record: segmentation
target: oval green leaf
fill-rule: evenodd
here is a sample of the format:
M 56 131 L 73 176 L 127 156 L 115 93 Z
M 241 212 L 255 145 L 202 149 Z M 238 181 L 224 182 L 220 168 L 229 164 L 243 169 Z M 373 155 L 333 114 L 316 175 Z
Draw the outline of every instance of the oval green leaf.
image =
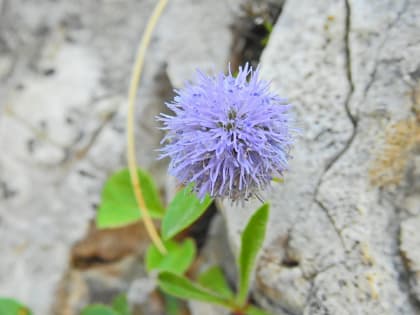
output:
M 113 228 L 131 224 L 141 219 L 141 214 L 134 195 L 129 173 L 127 168 L 113 174 L 106 182 L 102 191 L 101 202 L 97 215 L 97 224 L 98 228 Z M 161 202 L 155 183 L 149 174 L 142 170 L 138 170 L 138 176 L 141 188 L 146 205 L 152 218 L 161 218 L 164 212 L 164 208 Z
M 168 240 L 190 225 L 202 215 L 211 203 L 212 199 L 208 196 L 205 197 L 203 201 L 197 198 L 190 185 L 179 191 L 169 205 L 162 221 L 162 235 L 163 239 Z
M 153 270 L 162 271 L 169 271 L 176 274 L 182 274 L 189 268 L 195 257 L 196 253 L 196 247 L 194 241 L 191 239 L 186 239 L 183 243 L 179 243 L 171 240 L 164 242 L 164 244 L 168 252 L 164 255 L 160 253 L 158 249 L 154 245 L 150 245 L 147 251 L 146 256 L 146 268 L 148 272 Z
M 231 305 L 228 300 L 224 299 L 224 298 L 213 293 L 197 284 L 192 282 L 188 279 L 184 277 L 168 272 L 164 272 L 158 275 L 158 284 L 161 289 L 166 293 L 174 296 L 180 298 L 188 300 L 196 300 L 221 305 L 230 308 Z
M 107 306 L 100 304 L 96 304 L 88 306 L 82 310 L 81 315 L 119 315 L 119 313 L 118 313 L 111 308 Z
M 221 268 L 217 266 L 213 266 L 208 269 L 199 275 L 198 279 L 198 283 L 204 287 L 208 289 L 229 300 L 233 298 L 234 294 L 228 284 Z
M 264 204 L 253 214 L 243 232 L 241 238 L 241 246 L 238 263 L 239 263 L 239 289 L 237 297 L 237 301 L 240 306 L 245 305 L 249 289 L 251 276 L 257 255 L 263 244 L 269 212 L 269 204 Z
M 0 314 L 3 315 L 32 315 L 31 311 L 25 306 L 19 302 L 13 299 L 9 298 L 0 298 Z

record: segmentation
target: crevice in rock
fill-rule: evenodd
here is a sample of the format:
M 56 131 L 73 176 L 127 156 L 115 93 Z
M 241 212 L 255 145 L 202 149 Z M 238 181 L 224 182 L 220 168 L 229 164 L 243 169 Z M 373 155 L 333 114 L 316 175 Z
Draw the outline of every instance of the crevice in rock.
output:
M 402 264 L 401 268 L 397 265 L 399 261 L 395 261 L 394 264 L 395 270 L 398 271 L 399 281 L 399 286 L 400 290 L 404 292 L 407 296 L 411 304 L 415 307 L 420 308 L 420 302 L 417 298 L 412 290 L 412 285 L 410 282 L 412 277 L 415 277 L 415 273 L 411 270 L 410 266 L 410 262 L 406 252 L 403 249 L 401 237 L 401 220 L 399 220 L 398 225 L 398 230 L 395 237 L 398 241 L 398 250 L 399 258 Z
M 183 234 L 185 236 L 193 238 L 195 240 L 198 250 L 201 250 L 206 243 L 207 235 L 209 229 L 214 217 L 218 211 L 216 203 L 213 201 L 202 216 L 191 225 Z
M 351 8 L 349 2 L 349 0 L 345 0 L 346 15 L 345 22 L 344 46 L 345 48 L 345 72 L 349 88 L 346 98 L 344 102 L 344 108 L 347 116 L 352 124 L 353 129 L 352 133 L 343 149 L 334 156 L 329 162 L 326 166 L 323 174 L 321 177 L 320 184 L 323 177 L 330 169 L 346 152 L 350 147 L 354 139 L 357 132 L 357 117 L 353 116 L 350 109 L 350 103 L 354 90 L 354 85 L 352 75 L 352 68 L 351 53 L 350 40 L 349 36 L 351 31 Z
M 53 139 L 49 137 L 49 136 L 45 131 L 38 127 L 33 125 L 32 123 L 25 119 L 25 118 L 14 111 L 11 105 L 7 104 L 6 104 L 4 112 L 10 118 L 14 120 L 24 128 L 31 132 L 37 140 L 45 141 L 47 143 L 59 149 L 64 149 L 64 146 Z
M 397 17 L 390 23 L 385 31 L 385 35 L 384 39 L 378 48 L 377 53 L 374 60 L 374 67 L 369 79 L 368 83 L 366 85 L 363 93 L 364 97 L 365 98 L 376 78 L 377 72 L 379 65 L 381 62 L 379 60 L 379 56 L 382 50 L 385 46 L 389 38 L 390 31 L 391 31 L 394 26 L 398 23 L 405 11 L 406 12 L 407 11 L 409 2 L 408 0 L 405 0 L 401 10 L 397 13 Z
M 0 179 L 0 199 L 2 199 L 4 200 L 12 198 L 18 193 L 14 188 L 10 187 L 9 186 L 7 182 Z
M 66 157 L 62 163 L 64 163 L 68 161 L 68 159 L 75 158 L 76 160 L 80 160 L 84 158 L 88 153 L 91 148 L 92 148 L 102 132 L 105 128 L 111 121 L 115 115 L 117 111 L 115 110 L 110 112 L 109 112 L 103 120 L 99 125 L 92 133 L 87 143 L 84 147 L 73 152 L 72 156 L 70 156 L 70 154 Z
M 70 264 L 72 269 L 81 270 L 85 270 L 105 265 L 111 265 L 120 261 L 126 257 L 139 254 L 141 250 L 145 248 L 149 242 L 147 234 L 141 222 L 119 228 L 111 229 L 97 229 L 93 221 L 85 238 L 76 243 L 72 249 L 71 256 L 71 260 Z
M 349 38 L 351 30 L 351 8 L 349 0 L 345 0 L 346 13 L 345 24 L 345 30 L 344 43 L 345 47 L 346 65 L 346 72 L 347 80 L 349 84 L 349 91 L 346 98 L 345 102 L 345 106 L 346 112 L 349 118 L 352 123 L 354 128 L 352 136 L 349 141 L 350 145 L 356 132 L 357 122 L 356 117 L 353 116 L 350 110 L 349 104 L 354 90 L 354 86 L 352 74 L 352 64 L 351 55 L 350 38 Z
M 325 207 L 323 203 L 319 200 L 317 196 L 318 192 L 316 192 L 314 201 L 323 211 L 326 215 L 333 228 L 336 233 L 341 245 L 343 250 L 346 255 L 347 251 L 344 240 L 341 234 L 341 231 L 337 226 L 334 219 L 331 215 L 327 208 L 328 207 Z
M 345 111 L 352 125 L 352 132 L 343 149 L 340 150 L 329 162 L 326 166 L 322 175 L 321 175 L 314 194 L 315 198 L 314 199 L 315 203 L 323 210 L 334 229 L 339 239 L 345 254 L 347 251 L 344 240 L 341 234 L 341 230 L 337 226 L 334 219 L 327 208 L 319 198 L 319 190 L 325 175 L 326 175 L 331 168 L 347 151 L 353 143 L 357 130 L 357 119 L 352 114 L 350 108 L 350 102 L 354 89 L 354 85 L 352 75 L 352 68 L 351 53 L 350 40 L 349 36 L 351 31 L 351 8 L 349 0 L 344 0 L 345 4 L 345 11 L 346 15 L 345 20 L 344 46 L 345 50 L 345 69 L 344 69 L 349 88 L 344 104 Z
M 236 70 L 238 66 L 248 62 L 255 68 L 259 63 L 261 55 L 269 39 L 271 29 L 278 19 L 282 11 L 285 1 L 270 1 L 264 2 L 253 0 L 246 0 L 241 6 L 241 11 L 238 17 L 232 27 L 233 35 L 234 33 L 231 51 L 231 68 Z
M 251 64 L 253 67 L 257 67 L 260 61 L 261 56 L 269 39 L 271 29 L 267 29 L 274 26 L 281 14 L 284 4 L 287 0 L 268 1 L 246 0 L 240 5 L 240 11 L 231 27 L 233 34 L 230 57 L 230 65 L 231 69 L 236 69 L 247 62 Z M 207 226 L 203 227 L 206 234 L 214 214 L 218 211 L 217 207 L 217 203 L 213 202 L 208 209 L 210 220 L 206 221 Z M 197 243 L 200 247 L 201 242 L 198 238 Z M 200 225 L 203 223 L 196 222 Z M 292 264 L 295 262 L 289 262 Z

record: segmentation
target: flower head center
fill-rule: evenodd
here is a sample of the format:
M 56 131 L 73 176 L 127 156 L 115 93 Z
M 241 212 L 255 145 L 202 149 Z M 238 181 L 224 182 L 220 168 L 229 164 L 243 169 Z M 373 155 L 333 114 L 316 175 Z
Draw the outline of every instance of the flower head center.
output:
M 234 120 L 237 116 L 237 114 L 235 110 L 234 109 L 230 109 L 228 113 L 228 119 L 230 120 Z
M 229 131 L 233 130 L 236 126 L 236 122 L 237 114 L 236 110 L 232 109 L 230 109 L 227 115 L 227 121 L 223 122 L 224 121 L 219 121 L 217 124 L 217 126 L 225 130 L 225 131 Z

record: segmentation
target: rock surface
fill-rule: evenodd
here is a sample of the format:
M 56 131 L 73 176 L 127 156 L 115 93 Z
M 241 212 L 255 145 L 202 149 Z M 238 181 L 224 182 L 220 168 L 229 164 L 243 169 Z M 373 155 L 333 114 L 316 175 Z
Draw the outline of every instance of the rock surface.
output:
M 418 301 L 419 232 L 420 188 L 418 155 L 420 142 L 420 96 L 419 53 L 420 1 L 388 1 L 328 0 L 316 1 L 304 0 L 300 1 L 287 1 L 261 60 L 263 77 L 272 81 L 272 88 L 290 99 L 296 114 L 296 123 L 301 131 L 284 184 L 273 184 L 272 190 L 266 192 L 264 198 L 271 203 L 271 214 L 266 244 L 259 260 L 255 280 L 255 299 L 276 314 L 401 314 L 414 315 L 420 312 Z M 243 207 L 225 203 L 221 205 L 227 222 L 232 248 L 237 254 L 240 234 L 248 218 L 260 203 L 252 200 Z
M 420 302 L 420 250 L 418 250 L 420 247 L 420 215 L 410 218 L 402 222 L 401 227 L 401 245 L 400 249 L 408 269 L 411 274 L 410 277 L 410 282 L 413 296 Z
M 257 267 L 254 298 L 274 314 L 419 314 L 419 268 L 420 165 L 418 156 L 420 137 L 420 70 L 419 57 L 420 2 L 415 0 L 387 1 L 338 0 L 294 1 L 288 0 L 262 58 L 262 76 L 273 81 L 273 89 L 288 97 L 295 106 L 297 124 L 301 132 L 284 184 L 275 184 L 265 196 L 272 206 L 268 236 Z M 0 0 L 0 199 L 0 296 L 15 297 L 26 303 L 38 314 L 73 315 L 86 303 L 110 298 L 111 293 L 127 289 L 135 276 L 144 276 L 138 264 L 147 241 L 140 230 L 124 230 L 98 236 L 90 227 L 105 179 L 114 171 L 125 166 L 125 111 L 127 86 L 136 47 L 156 0 L 90 1 Z M 155 162 L 156 152 L 161 135 L 157 130 L 154 116 L 164 110 L 163 102 L 171 97 L 173 87 L 179 87 L 198 67 L 205 71 L 222 69 L 229 58 L 232 36 L 230 31 L 240 0 L 179 0 L 170 2 L 158 25 L 150 47 L 139 93 L 136 135 L 139 165 L 152 172 L 166 200 L 173 194 L 173 182 L 167 178 L 165 161 Z M 232 249 L 237 253 L 240 232 L 259 202 L 253 201 L 242 207 L 222 204 Z M 108 245 L 123 240 L 127 246 L 114 251 Z M 196 303 L 193 310 L 197 315 L 206 310 Z M 100 266 L 90 263 L 92 256 L 102 262 Z M 209 262 L 218 249 L 207 251 Z
M 11 296 L 27 304 L 37 314 L 50 314 L 58 295 L 80 288 L 80 295 L 95 296 L 95 292 L 85 292 L 92 282 L 94 287 L 107 287 L 111 291 L 127 285 L 105 277 L 100 283 L 97 270 L 83 275 L 68 270 L 72 246 L 86 235 L 100 197 L 100 190 L 107 176 L 125 165 L 125 118 L 126 92 L 136 49 L 146 23 L 156 1 L 152 0 L 96 1 L 0 0 L 0 147 L 2 151 L 0 161 L 0 296 Z M 161 19 L 150 46 L 140 90 L 137 114 L 137 142 L 139 165 L 153 173 L 163 193 L 167 184 L 165 161 L 156 162 L 156 151 L 161 137 L 154 116 L 164 110 L 163 102 L 170 98 L 173 86 L 177 86 L 190 78 L 197 67 L 207 71 L 212 66 L 221 70 L 228 61 L 232 37 L 229 27 L 234 18 L 234 8 L 238 2 L 181 0 L 170 2 Z M 67 295 L 67 301 L 63 301 L 71 315 L 80 306 L 73 300 L 84 298 Z M 76 279 L 67 281 L 68 287 L 57 290 L 61 279 Z M 121 259 L 121 264 L 134 264 L 132 258 Z

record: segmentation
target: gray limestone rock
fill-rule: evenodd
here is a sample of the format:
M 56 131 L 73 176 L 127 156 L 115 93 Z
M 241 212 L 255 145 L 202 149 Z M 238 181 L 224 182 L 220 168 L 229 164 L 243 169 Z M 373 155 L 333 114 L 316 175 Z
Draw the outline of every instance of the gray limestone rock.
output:
M 420 234 L 420 216 L 416 216 L 406 220 L 401 223 L 401 230 L 400 239 L 401 243 L 400 247 L 401 253 L 405 261 L 407 267 L 410 273 L 411 273 L 410 278 L 413 296 L 420 302 Z
M 58 284 L 67 272 L 70 253 L 74 243 L 86 235 L 89 223 L 94 217 L 103 183 L 111 173 L 125 166 L 125 112 L 127 88 L 134 56 L 142 33 L 156 0 L 93 1 L 1 0 L 0 5 L 0 123 L 0 216 L 0 296 L 11 296 L 27 304 L 37 314 L 49 314 L 55 299 Z M 161 135 L 154 117 L 164 109 L 163 103 L 170 98 L 173 88 L 191 77 L 192 72 L 197 66 L 206 70 L 213 65 L 217 70 L 225 67 L 230 52 L 231 34 L 229 27 L 234 17 L 232 6 L 224 1 L 201 1 L 184 0 L 170 3 L 162 16 L 149 50 L 139 93 L 137 113 L 137 144 L 139 165 L 152 172 L 163 192 L 166 185 L 166 161 L 155 161 Z
M 273 81 L 273 89 L 293 102 L 300 134 L 284 184 L 275 183 L 263 197 L 272 204 L 267 240 L 258 261 L 253 294 L 258 303 L 277 314 L 417 314 L 419 295 L 419 258 L 420 170 L 418 157 L 420 104 L 420 44 L 419 40 L 420 2 L 416 0 L 387 1 L 339 0 L 288 0 L 262 57 L 262 77 Z M 136 48 L 155 1 L 94 1 L 0 0 L 0 177 L 0 296 L 16 297 L 26 303 L 38 314 L 49 314 L 55 301 L 60 280 L 77 278 L 70 283 L 81 291 L 68 297 L 69 315 L 89 293 L 79 274 L 69 270 L 69 259 L 73 244 L 85 237 L 99 200 L 101 187 L 108 175 L 125 165 L 125 119 L 126 91 Z M 172 96 L 172 88 L 181 86 L 197 68 L 221 70 L 229 59 L 232 36 L 229 29 L 241 1 L 171 0 L 158 25 L 150 47 L 139 92 L 136 136 L 139 165 L 152 172 L 167 200 L 173 193 L 173 181 L 166 177 L 166 161 L 156 161 L 156 151 L 161 137 L 154 116 L 165 109 L 163 102 Z M 254 200 L 242 207 L 220 202 L 226 220 L 231 248 L 237 254 L 240 233 L 249 217 L 260 203 Z M 92 282 L 101 283 L 101 276 L 94 273 Z M 118 282 L 116 286 L 127 287 L 127 283 Z
M 289 98 L 294 107 L 296 124 L 301 131 L 292 154 L 293 158 L 283 184 L 276 184 L 262 196 L 272 204 L 266 244 L 259 260 L 255 276 L 254 295 L 258 302 L 276 314 L 402 314 L 415 315 L 420 311 L 410 296 L 418 296 L 417 259 L 419 235 L 413 231 L 413 226 L 420 227 L 414 215 L 418 214 L 420 201 L 418 173 L 414 171 L 419 142 L 419 94 L 420 82 L 418 56 L 420 52 L 419 32 L 420 2 L 416 1 L 303 0 L 286 2 L 261 61 L 261 77 L 272 81 L 272 89 L 281 95 Z M 244 206 L 220 203 L 226 219 L 232 248 L 237 254 L 240 234 L 247 219 L 260 203 L 253 199 Z M 401 250 L 411 263 L 408 274 L 400 254 L 399 237 L 400 222 L 404 221 L 401 227 Z M 410 275 L 413 284 L 411 292 L 407 280 Z

